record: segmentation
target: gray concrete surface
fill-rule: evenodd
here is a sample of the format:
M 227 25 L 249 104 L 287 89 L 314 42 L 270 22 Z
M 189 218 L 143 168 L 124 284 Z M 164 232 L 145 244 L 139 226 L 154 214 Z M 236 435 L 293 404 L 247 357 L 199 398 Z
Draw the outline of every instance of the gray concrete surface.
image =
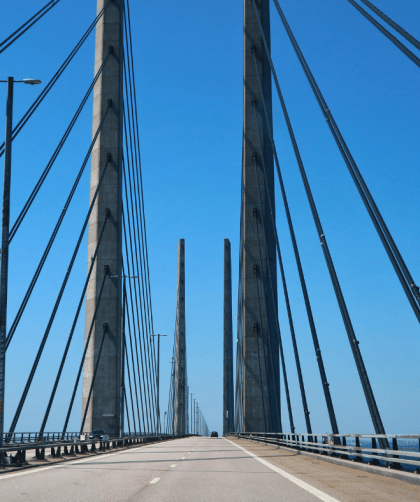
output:
M 243 432 L 272 431 L 280 431 L 279 398 L 279 355 L 277 325 L 277 310 L 276 249 L 268 193 L 274 207 L 274 176 L 273 153 L 263 106 L 263 97 L 268 112 L 270 125 L 272 123 L 271 88 L 271 77 L 269 64 L 264 51 L 263 41 L 254 8 L 255 4 L 259 13 L 266 38 L 270 45 L 270 27 L 269 0 L 254 1 L 244 0 L 244 110 L 243 165 L 243 271 L 244 277 L 242 319 L 240 319 L 244 332 Z M 261 93 L 252 50 L 254 48 L 263 88 Z M 262 148 L 261 150 L 258 129 L 260 133 Z M 264 166 L 267 177 L 266 184 L 264 173 Z M 255 111 L 257 115 L 258 127 L 255 117 Z
M 178 263 L 177 286 L 176 334 L 175 337 L 175 364 L 174 387 L 174 435 L 182 435 L 186 434 L 186 423 L 187 403 L 188 397 L 186 383 L 186 342 L 185 307 L 185 239 L 180 239 L 178 246 Z
M 232 319 L 232 288 L 231 265 L 231 245 L 229 239 L 224 239 L 224 289 L 223 312 L 223 341 L 224 357 L 223 362 L 224 366 L 223 373 L 223 434 L 225 435 L 234 431 L 234 395 L 233 372 L 233 342 Z
M 173 501 L 178 502 L 208 502 L 316 501 L 413 501 L 420 500 L 418 487 L 396 480 L 381 477 L 330 464 L 276 449 L 242 440 L 231 442 L 223 438 L 214 439 L 197 437 L 191 437 L 84 459 L 18 473 L 0 474 L 0 487 L 1 499 L 16 502 L 25 501 L 66 502 L 84 500 L 91 502 L 137 501 L 152 502 Z
M 96 26 L 95 59 L 95 75 L 109 52 L 109 46 L 113 46 L 114 50 L 94 88 L 93 111 L 93 136 L 97 130 L 110 99 L 112 104 L 91 155 L 90 199 L 91 201 L 107 161 L 107 154 L 111 154 L 111 160 L 107 167 L 100 191 L 89 220 L 88 249 L 88 270 L 98 242 L 99 234 L 106 216 L 106 208 L 110 209 L 110 214 L 101 243 L 86 293 L 85 340 L 89 332 L 104 274 L 104 266 L 109 265 L 109 273 L 105 283 L 83 369 L 82 417 L 85 409 L 103 334 L 103 324 L 108 323 L 108 331 L 106 335 L 85 423 L 83 430 L 103 429 L 111 435 L 117 435 L 119 430 L 121 371 L 121 282 L 122 182 L 122 60 L 120 50 L 122 46 L 122 0 L 115 0 L 110 5 Z M 97 13 L 106 5 L 106 0 L 97 0 Z

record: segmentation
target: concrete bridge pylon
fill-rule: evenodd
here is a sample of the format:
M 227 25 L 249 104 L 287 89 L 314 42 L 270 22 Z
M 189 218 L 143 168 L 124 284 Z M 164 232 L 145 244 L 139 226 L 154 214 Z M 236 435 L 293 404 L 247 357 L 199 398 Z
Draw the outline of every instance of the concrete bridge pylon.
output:
M 270 125 L 272 130 L 272 103 L 271 72 L 265 50 L 256 12 L 258 13 L 268 45 L 270 45 L 270 19 L 269 0 L 244 0 L 244 104 L 242 213 L 241 218 L 242 223 L 243 247 L 242 251 L 243 275 L 242 318 L 240 322 L 243 327 L 243 394 L 240 398 L 243 405 L 242 420 L 244 432 L 278 432 L 280 428 L 279 393 L 279 355 L 278 336 L 276 327 L 277 309 L 277 277 L 275 236 L 270 213 L 270 198 L 274 207 L 274 169 L 273 154 L 267 122 L 264 113 L 263 99 L 266 107 Z M 261 92 L 254 60 L 255 54 L 261 77 Z M 272 287 L 270 286 L 269 271 L 271 275 Z
M 186 376 L 186 336 L 185 313 L 185 239 L 180 239 L 178 246 L 178 262 L 177 285 L 177 304 L 176 319 L 175 342 L 175 364 L 174 387 L 174 435 L 182 435 L 186 434 L 187 395 Z
M 120 424 L 122 345 L 121 341 L 122 275 L 122 159 L 123 111 L 123 0 L 115 0 L 108 6 L 96 27 L 95 56 L 95 75 L 112 48 L 110 56 L 94 88 L 93 107 L 93 136 L 97 130 L 103 115 L 112 100 L 109 111 L 91 155 L 90 199 L 92 200 L 100 178 L 107 163 L 106 171 L 89 222 L 88 247 L 88 270 L 95 251 L 102 226 L 108 209 L 109 216 L 101 242 L 86 294 L 85 343 L 90 329 L 105 272 L 108 274 L 104 286 L 83 368 L 82 416 L 84 415 L 103 335 L 104 341 L 87 412 L 84 431 L 103 429 L 110 435 L 118 435 Z M 97 0 L 97 14 L 105 7 L 107 0 Z

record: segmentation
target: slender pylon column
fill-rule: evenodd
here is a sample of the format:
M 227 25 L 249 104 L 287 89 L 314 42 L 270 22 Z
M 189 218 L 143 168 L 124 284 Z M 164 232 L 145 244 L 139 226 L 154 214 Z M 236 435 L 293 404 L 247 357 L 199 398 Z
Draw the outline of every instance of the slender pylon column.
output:
M 229 239 L 224 239 L 224 291 L 223 314 L 223 331 L 224 363 L 223 386 L 223 436 L 234 431 L 234 404 L 233 381 L 233 342 L 232 338 L 233 334 L 232 329 L 232 290 L 231 267 L 231 245 Z
M 245 432 L 275 432 L 280 430 L 279 411 L 279 353 L 276 326 L 277 307 L 276 254 L 274 231 L 271 220 L 267 190 L 274 205 L 274 176 L 273 153 L 264 113 L 262 100 L 264 99 L 271 122 L 272 105 L 270 68 L 264 50 L 263 41 L 255 10 L 256 6 L 268 44 L 270 44 L 270 23 L 269 0 L 244 0 L 244 122 L 243 145 L 243 212 L 242 216 L 244 283 L 243 287 L 242 312 L 244 368 L 243 375 L 243 427 Z M 263 91 L 261 95 L 254 59 L 254 52 L 257 58 Z M 255 112 L 257 115 L 262 145 L 261 151 Z M 263 161 L 267 176 L 267 185 L 264 176 Z M 269 272 L 271 272 L 273 290 L 270 284 Z
M 90 198 L 94 195 L 99 180 L 108 159 L 109 161 L 101 188 L 89 221 L 88 250 L 88 269 L 95 250 L 101 229 L 108 209 L 110 213 L 86 294 L 85 341 L 90 328 L 106 266 L 109 270 L 100 301 L 92 334 L 83 369 L 82 417 L 85 410 L 104 329 L 104 324 L 108 325 L 88 409 L 84 430 L 104 429 L 110 436 L 119 434 L 121 378 L 121 314 L 122 292 L 122 111 L 123 47 L 122 43 L 123 27 L 123 0 L 113 0 L 98 23 L 96 29 L 95 64 L 95 75 L 112 47 L 111 54 L 94 89 L 93 114 L 93 134 L 95 134 L 105 110 L 112 99 L 112 104 L 92 153 L 91 164 Z M 97 0 L 97 13 L 101 11 L 107 2 L 106 0 Z
M 177 291 L 176 335 L 175 344 L 175 364 L 174 397 L 174 435 L 182 435 L 186 434 L 186 339 L 185 316 L 185 243 L 184 239 L 180 239 L 178 246 L 178 268 Z

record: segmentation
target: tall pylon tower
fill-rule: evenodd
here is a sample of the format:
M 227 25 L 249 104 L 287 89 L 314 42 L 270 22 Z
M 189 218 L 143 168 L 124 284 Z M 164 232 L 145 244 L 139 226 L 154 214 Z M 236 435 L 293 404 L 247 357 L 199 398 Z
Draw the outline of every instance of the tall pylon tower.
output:
M 274 206 L 274 173 L 273 152 L 264 112 L 263 99 L 269 116 L 269 127 L 272 127 L 272 96 L 270 67 L 266 56 L 258 18 L 260 18 L 263 32 L 270 47 L 270 19 L 269 0 L 244 0 L 244 104 L 242 213 L 241 217 L 243 241 L 242 257 L 243 267 L 243 289 L 242 304 L 243 348 L 243 416 L 241 421 L 245 432 L 275 432 L 280 430 L 279 373 L 279 359 L 278 336 L 276 328 L 277 306 L 276 254 L 275 235 L 271 219 L 268 193 Z M 261 77 L 261 93 L 254 57 L 255 56 Z
M 175 364 L 174 387 L 174 434 L 180 436 L 186 434 L 186 421 L 187 405 L 186 382 L 186 336 L 185 313 L 185 239 L 180 239 L 178 246 L 178 263 L 177 286 L 177 304 L 176 319 L 175 342 Z
M 121 355 L 122 255 L 122 168 L 123 100 L 123 0 L 113 0 L 106 9 L 96 26 L 95 65 L 95 74 L 98 72 L 108 54 L 111 53 L 94 88 L 93 107 L 93 135 L 95 135 L 105 111 L 109 107 L 107 115 L 92 152 L 91 163 L 90 200 L 92 199 L 105 168 L 105 174 L 89 222 L 88 247 L 88 270 L 91 263 L 105 218 L 108 218 L 86 293 L 85 344 L 89 334 L 93 317 L 96 316 L 83 368 L 82 416 L 84 415 L 89 394 L 91 394 L 84 427 L 86 431 L 102 429 L 112 436 L 118 434 L 120 426 L 120 416 L 122 359 Z M 97 0 L 97 13 L 100 13 L 108 2 L 104 0 Z M 95 377 L 95 368 L 102 340 L 104 339 L 100 358 Z M 101 295 L 101 286 L 105 275 L 107 275 Z M 95 313 L 99 295 L 101 300 Z
M 234 430 L 234 402 L 233 379 L 233 349 L 232 310 L 232 289 L 231 266 L 231 245 L 229 239 L 224 239 L 224 290 L 223 313 L 223 351 L 224 355 L 223 366 L 223 436 L 235 431 Z

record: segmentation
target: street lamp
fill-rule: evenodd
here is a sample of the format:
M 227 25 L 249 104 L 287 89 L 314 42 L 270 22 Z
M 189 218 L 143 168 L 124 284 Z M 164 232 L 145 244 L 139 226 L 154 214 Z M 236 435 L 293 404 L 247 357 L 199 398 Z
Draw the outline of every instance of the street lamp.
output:
M 158 339 L 158 344 L 157 365 L 157 373 L 156 377 L 157 391 L 157 396 L 156 411 L 157 415 L 156 420 L 156 434 L 157 436 L 160 431 L 160 413 L 159 392 L 159 384 L 160 362 L 160 337 L 165 337 L 168 335 L 156 334 L 157 335 L 152 334 L 151 337 L 157 337 Z M 150 343 L 152 340 L 150 337 Z
M 194 434 L 193 414 L 193 400 L 192 396 L 196 394 L 195 393 L 191 393 L 191 423 L 190 428 L 191 434 Z
M 0 277 L 0 447 L 3 446 L 4 420 L 5 369 L 6 333 L 7 297 L 8 269 L 9 224 L 10 207 L 11 158 L 12 142 L 13 91 L 15 82 L 30 84 L 31 85 L 40 84 L 41 80 L 31 79 L 26 79 L 16 82 L 12 76 L 5 80 L 0 80 L 0 82 L 7 82 L 8 86 L 7 95 L 6 120 L 5 149 L 4 177 L 3 196 L 3 208 L 1 238 L 1 254 Z

